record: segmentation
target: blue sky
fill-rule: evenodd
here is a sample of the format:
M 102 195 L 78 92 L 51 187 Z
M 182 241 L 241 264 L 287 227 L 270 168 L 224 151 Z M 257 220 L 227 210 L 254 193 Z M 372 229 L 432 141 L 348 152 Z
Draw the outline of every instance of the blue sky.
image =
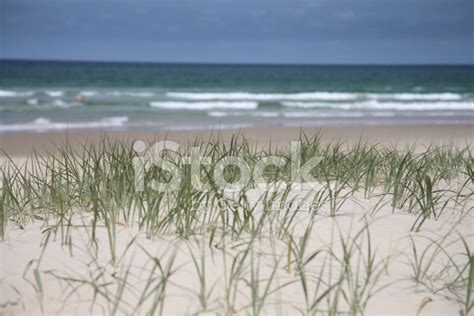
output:
M 474 63 L 474 0 L 303 0 L 233 0 L 107 0 L 1 0 L 1 58 L 124 61 L 190 62 L 283 63 L 353 64 L 446 63 Z

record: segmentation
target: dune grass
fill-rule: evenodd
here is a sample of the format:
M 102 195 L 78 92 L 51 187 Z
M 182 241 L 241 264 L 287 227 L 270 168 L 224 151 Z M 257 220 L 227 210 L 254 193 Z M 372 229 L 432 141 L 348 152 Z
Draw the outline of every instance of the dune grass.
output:
M 109 302 L 107 313 L 114 314 L 136 312 L 162 315 L 167 301 L 167 290 L 180 267 L 175 265 L 176 254 L 157 257 L 144 248 L 140 248 L 147 260 L 148 281 L 138 289 L 133 288 L 136 268 L 132 257 L 112 281 L 106 274 L 97 258 L 99 250 L 98 230 L 105 229 L 109 265 L 116 267 L 123 265 L 126 257 L 118 248 L 117 231 L 124 227 L 136 229 L 151 240 L 171 236 L 193 243 L 194 237 L 201 241 L 185 248 L 198 283 L 192 292 L 199 303 L 194 312 L 212 311 L 229 315 L 240 312 L 256 315 L 275 309 L 274 297 L 286 289 L 297 288 L 304 301 L 304 306 L 294 306 L 301 314 L 363 314 L 372 296 L 387 286 L 381 282 L 390 258 L 382 258 L 372 246 L 368 226 L 350 236 L 337 231 L 333 247 L 308 248 L 317 214 L 336 218 L 345 204 L 359 191 L 366 197 L 377 197 L 391 205 L 393 212 L 409 214 L 413 217 L 412 232 L 421 232 L 425 222 L 448 216 L 459 220 L 471 212 L 470 203 L 474 195 L 473 157 L 469 145 L 463 148 L 433 145 L 420 152 L 412 148 L 391 148 L 360 142 L 354 145 L 343 143 L 323 143 L 319 135 L 310 136 L 301 133 L 301 163 L 315 157 L 323 158 L 310 174 L 322 185 L 319 190 L 310 190 L 297 198 L 293 193 L 298 183 L 291 181 L 291 152 L 286 148 L 257 148 L 241 135 L 235 135 L 229 143 L 219 139 L 199 140 L 182 147 L 176 152 L 164 152 L 163 159 L 182 172 L 182 182 L 172 192 L 158 192 L 152 188 L 152 180 L 166 181 L 170 177 L 167 172 L 153 165 L 142 173 L 143 189 L 136 191 L 137 170 L 133 166 L 137 155 L 131 142 L 114 142 L 105 138 L 99 145 L 87 144 L 78 152 L 67 146 L 45 155 L 36 154 L 23 165 L 15 164 L 13 159 L 6 161 L 1 168 L 2 187 L 0 205 L 0 237 L 6 238 L 10 224 L 22 228 L 34 221 L 43 221 L 47 233 L 73 249 L 73 230 L 85 229 L 95 267 L 88 278 L 48 272 L 69 285 L 73 293 L 79 287 L 91 286 L 97 295 Z M 434 292 L 442 291 L 430 281 L 442 278 L 446 283 L 442 285 L 459 302 L 465 316 L 473 309 L 472 293 L 473 289 L 474 259 L 469 243 L 461 236 L 465 251 L 462 260 L 449 259 L 441 270 L 431 272 L 432 262 L 449 246 L 433 239 L 421 253 L 412 236 L 412 254 L 409 258 L 415 282 Z M 252 169 L 261 158 L 278 155 L 286 161 L 281 167 L 266 167 L 263 175 L 266 180 L 279 181 L 276 189 L 259 195 L 249 193 L 258 190 L 253 182 L 230 195 L 217 186 L 213 176 L 219 162 L 231 156 L 241 157 Z M 198 146 L 211 163 L 200 169 L 201 181 L 208 189 L 200 192 L 193 187 L 190 171 L 183 158 L 188 155 L 189 145 Z M 218 251 L 224 272 L 222 280 L 209 283 L 208 277 L 212 272 L 212 264 L 205 255 L 208 248 Z M 228 181 L 238 179 L 241 173 L 234 167 L 222 171 Z M 301 234 L 294 236 L 295 227 L 300 224 L 298 213 L 305 213 L 308 217 Z M 286 250 L 263 251 L 258 249 L 263 240 Z M 47 289 L 42 288 L 40 274 L 34 273 L 35 286 L 40 294 Z M 134 290 L 134 303 L 127 301 L 124 294 Z M 114 291 L 108 287 L 109 282 L 115 284 Z M 308 269 L 315 264 L 319 269 Z M 85 218 L 78 223 L 77 216 Z

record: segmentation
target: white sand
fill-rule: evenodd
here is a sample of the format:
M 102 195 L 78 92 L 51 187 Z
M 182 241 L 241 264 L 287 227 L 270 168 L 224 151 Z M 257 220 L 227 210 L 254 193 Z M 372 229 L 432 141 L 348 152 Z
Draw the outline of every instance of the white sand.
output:
M 51 234 L 46 246 L 41 247 L 48 235 L 45 230 L 52 222 L 37 220 L 21 229 L 10 222 L 6 239 L 0 243 L 1 264 L 0 269 L 0 314 L 45 314 L 132 313 L 144 313 L 149 310 L 154 296 L 160 293 L 158 285 L 162 274 L 158 269 L 152 270 L 154 263 L 146 252 L 159 259 L 165 271 L 172 255 L 177 254 L 172 268 L 173 272 L 167 284 L 163 314 L 192 314 L 203 310 L 200 302 L 201 284 L 192 257 L 193 253 L 199 265 L 203 257 L 205 265 L 207 311 L 211 314 L 225 314 L 227 310 L 224 298 L 233 258 L 247 248 L 248 236 L 233 241 L 228 236 L 208 247 L 209 235 L 180 239 L 173 234 L 150 240 L 135 227 L 116 226 L 116 246 L 117 261 L 112 264 L 107 230 L 102 226 L 97 229 L 97 253 L 90 241 L 91 227 L 76 227 L 69 232 L 71 245 L 61 245 L 61 231 Z M 372 251 L 376 251 L 376 262 L 380 264 L 375 270 L 380 276 L 365 310 L 365 315 L 415 315 L 421 302 L 428 297 L 432 299 L 423 309 L 420 315 L 458 315 L 461 302 L 457 301 L 456 292 L 445 289 L 434 293 L 421 285 L 416 286 L 409 261 L 414 259 L 409 236 L 413 236 L 419 252 L 431 244 L 426 237 L 443 240 L 444 252 L 439 253 L 428 272 L 434 289 L 441 289 L 449 279 L 451 271 L 440 272 L 450 258 L 460 263 L 467 259 L 459 254 L 465 250 L 458 238 L 461 234 L 474 249 L 473 227 L 474 219 L 471 214 L 461 216 L 457 213 L 447 210 L 439 220 L 427 219 L 419 233 L 409 233 L 416 216 L 384 205 L 373 217 L 366 216 L 380 200 L 376 196 L 366 200 L 362 193 L 357 193 L 342 206 L 336 217 L 330 217 L 324 209 L 316 216 L 306 252 L 305 259 L 319 249 L 331 250 L 341 258 L 341 236 L 349 240 L 368 223 L 372 245 Z M 253 267 L 250 253 L 244 263 L 236 289 L 236 310 L 244 314 L 252 314 L 250 281 L 252 268 L 261 281 L 259 290 L 262 294 L 269 278 L 275 268 L 275 275 L 270 288 L 275 289 L 280 285 L 289 284 L 270 294 L 266 300 L 262 312 L 272 315 L 296 315 L 305 310 L 305 300 L 294 256 L 288 273 L 288 239 L 268 239 L 269 234 L 263 233 L 263 238 L 253 244 Z M 334 260 L 328 265 L 327 255 L 320 254 L 305 267 L 309 297 L 312 298 L 317 284 L 314 277 L 322 275 L 329 281 L 329 266 L 333 267 L 332 280 L 337 279 L 339 264 Z M 298 211 L 291 231 L 297 245 L 309 222 L 310 214 Z M 354 273 L 366 271 L 358 251 L 350 263 Z M 89 224 L 91 220 L 87 215 L 75 215 L 75 224 Z M 364 232 L 359 239 L 363 247 L 360 253 L 367 255 L 367 236 Z M 137 309 L 143 291 L 150 294 L 142 305 Z M 254 201 L 258 201 L 258 191 L 251 191 L 248 196 Z M 293 192 L 301 202 L 306 192 Z M 340 298 L 339 307 L 344 310 L 348 305 Z M 323 309 L 328 303 L 324 299 L 318 306 Z M 113 301 L 119 297 L 116 311 Z M 148 280 L 152 285 L 145 291 Z

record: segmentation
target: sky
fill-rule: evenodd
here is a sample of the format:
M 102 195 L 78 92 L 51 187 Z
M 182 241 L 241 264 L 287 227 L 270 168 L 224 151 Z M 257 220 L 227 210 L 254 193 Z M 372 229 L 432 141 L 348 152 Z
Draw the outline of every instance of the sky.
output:
M 64 60 L 179 62 L 337 64 L 419 64 L 474 63 L 474 0 L 250 0 L 6 0 L 0 0 L 0 58 Z

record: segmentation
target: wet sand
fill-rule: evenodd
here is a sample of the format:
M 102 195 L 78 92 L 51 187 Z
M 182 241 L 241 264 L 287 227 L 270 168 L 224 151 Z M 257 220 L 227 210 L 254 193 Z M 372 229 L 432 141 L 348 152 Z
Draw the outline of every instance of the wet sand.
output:
M 378 126 L 348 127 L 296 128 L 252 128 L 219 130 L 177 131 L 159 131 L 155 132 L 133 131 L 88 131 L 4 133 L 0 134 L 0 155 L 19 156 L 28 156 L 36 150 L 40 153 L 51 151 L 68 143 L 76 150 L 81 150 L 81 144 L 88 143 L 98 143 L 104 136 L 112 140 L 141 140 L 149 142 L 165 139 L 173 140 L 183 145 L 188 144 L 196 139 L 206 140 L 210 137 L 220 137 L 225 141 L 229 141 L 231 137 L 237 133 L 241 133 L 253 143 L 258 146 L 267 146 L 271 145 L 286 146 L 293 140 L 297 140 L 302 131 L 310 136 L 320 132 L 323 141 L 344 141 L 352 143 L 362 140 L 372 143 L 379 143 L 386 146 L 398 146 L 415 145 L 425 147 L 431 144 L 438 144 L 447 145 L 452 144 L 461 146 L 474 143 L 474 124 L 461 124 L 459 125 L 434 125 L 418 126 L 412 125 Z

